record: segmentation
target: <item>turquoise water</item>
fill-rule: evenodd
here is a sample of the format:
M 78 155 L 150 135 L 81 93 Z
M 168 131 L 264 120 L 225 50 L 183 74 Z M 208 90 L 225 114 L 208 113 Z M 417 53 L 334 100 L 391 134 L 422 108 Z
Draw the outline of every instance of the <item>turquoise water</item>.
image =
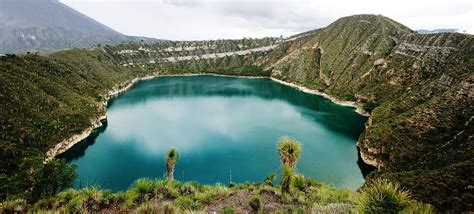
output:
M 272 172 L 279 172 L 279 158 L 276 151 L 277 141 L 283 136 L 289 136 L 301 142 L 303 150 L 302 157 L 297 166 L 297 170 L 306 176 L 338 186 L 355 189 L 363 183 L 363 175 L 357 163 L 358 157 L 355 141 L 363 130 L 366 118 L 355 113 L 354 109 L 337 105 L 322 97 L 304 93 L 295 89 L 275 82 L 269 79 L 257 79 L 209 76 L 195 76 L 191 77 L 165 77 L 142 81 L 133 86 L 131 90 L 115 98 L 110 102 L 107 113 L 108 119 L 107 126 L 100 129 L 88 139 L 61 156 L 78 165 L 75 186 L 96 185 L 115 190 L 125 189 L 135 180 L 141 177 L 162 178 L 166 173 L 164 154 L 172 147 L 176 147 L 180 154 L 180 159 L 176 164 L 175 178 L 182 181 L 197 181 L 201 183 L 228 183 L 231 179 L 235 182 L 259 182 Z

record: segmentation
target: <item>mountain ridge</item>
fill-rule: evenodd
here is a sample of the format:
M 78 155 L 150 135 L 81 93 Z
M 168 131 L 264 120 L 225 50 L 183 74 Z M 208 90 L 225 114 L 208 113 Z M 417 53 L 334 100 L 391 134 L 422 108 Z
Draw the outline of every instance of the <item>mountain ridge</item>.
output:
M 67 6 L 59 1 L 47 0 L 2 0 L 0 3 L 0 53 L 14 53 L 30 51 L 52 51 L 71 48 L 89 47 L 98 44 L 115 44 L 128 41 L 137 41 L 144 40 L 150 42 L 156 42 L 160 40 L 141 37 L 134 37 L 124 35 Z

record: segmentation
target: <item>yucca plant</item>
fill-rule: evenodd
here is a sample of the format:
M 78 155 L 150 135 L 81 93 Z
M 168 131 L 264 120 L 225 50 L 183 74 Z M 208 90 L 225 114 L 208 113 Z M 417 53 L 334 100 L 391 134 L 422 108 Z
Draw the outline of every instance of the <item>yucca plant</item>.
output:
M 299 142 L 295 140 L 288 137 L 283 137 L 280 141 L 278 145 L 278 153 L 283 164 L 286 165 L 290 166 L 292 168 L 295 166 L 301 155 L 301 146 Z
M 410 206 L 413 201 L 410 198 L 410 194 L 406 191 L 402 190 L 398 184 L 389 182 L 388 180 L 379 179 L 371 182 L 367 184 L 356 198 L 357 204 L 355 208 L 360 213 L 398 213 Z
M 283 167 L 281 178 L 281 187 L 282 193 L 289 193 L 290 191 L 290 187 L 293 176 L 294 170 L 293 172 L 293 168 L 286 164 L 284 164 Z
M 168 184 L 171 184 L 173 182 L 174 178 L 174 173 L 175 165 L 178 159 L 179 159 L 179 155 L 176 149 L 174 148 L 172 148 L 168 153 L 166 157 L 167 174 L 167 178 Z

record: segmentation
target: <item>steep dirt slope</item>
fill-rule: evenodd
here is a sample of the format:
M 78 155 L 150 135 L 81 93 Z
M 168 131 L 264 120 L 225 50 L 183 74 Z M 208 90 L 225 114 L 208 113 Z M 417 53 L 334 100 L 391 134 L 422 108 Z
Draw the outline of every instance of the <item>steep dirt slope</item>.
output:
M 280 46 L 266 62 L 274 77 L 323 91 L 334 96 L 363 103 L 371 115 L 364 134 L 360 137 L 359 146 L 364 160 L 380 169 L 376 176 L 390 177 L 413 191 L 416 197 L 444 209 L 473 209 L 473 189 L 474 150 L 473 146 L 474 62 L 474 37 L 470 35 L 451 33 L 421 35 L 386 17 L 370 15 L 358 15 L 340 19 L 327 27 L 313 32 L 307 36 Z

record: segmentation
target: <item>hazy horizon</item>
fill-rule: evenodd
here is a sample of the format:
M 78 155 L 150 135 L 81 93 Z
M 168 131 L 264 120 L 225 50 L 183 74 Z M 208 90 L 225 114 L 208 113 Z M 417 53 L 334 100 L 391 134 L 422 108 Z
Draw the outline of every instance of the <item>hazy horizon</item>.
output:
M 414 30 L 423 29 L 429 30 L 445 28 L 452 28 L 464 30 L 472 34 L 474 30 L 472 20 L 474 16 L 473 3 L 467 0 L 442 1 L 438 2 L 423 0 L 414 2 L 409 0 L 389 1 L 364 0 L 357 2 L 350 2 L 339 0 L 312 1 L 308 0 L 285 1 L 271 0 L 223 1 L 207 0 L 180 0 L 176 1 L 162 0 L 59 0 L 63 3 L 123 34 L 135 36 L 142 36 L 162 39 L 179 40 L 234 39 L 246 37 L 287 36 L 318 28 L 324 27 L 341 17 L 359 14 L 378 14 L 386 16 L 405 25 Z

